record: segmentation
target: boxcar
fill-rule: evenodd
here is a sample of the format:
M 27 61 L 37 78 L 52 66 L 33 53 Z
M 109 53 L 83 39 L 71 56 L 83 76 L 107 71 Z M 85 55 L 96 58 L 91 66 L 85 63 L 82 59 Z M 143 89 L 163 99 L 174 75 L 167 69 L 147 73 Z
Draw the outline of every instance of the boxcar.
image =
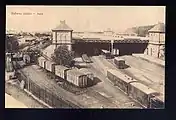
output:
M 45 64 L 46 60 L 44 57 L 39 57 L 38 60 L 39 66 L 43 68 L 45 68 Z
M 79 68 L 79 71 L 85 74 L 86 76 L 87 74 L 88 81 L 88 85 L 92 85 L 94 81 L 94 75 L 90 70 L 85 68 L 81 68 L 80 70 Z
M 102 54 L 104 58 L 109 59 L 112 57 L 111 54 L 111 52 L 106 50 L 100 50 L 102 51 L 101 54 Z
M 164 108 L 165 105 L 163 104 L 165 103 L 164 100 L 164 96 L 162 95 L 158 96 L 156 96 L 150 99 L 150 108 L 159 109 Z
M 87 85 L 87 75 L 85 75 L 77 70 L 71 69 L 73 70 L 69 70 L 66 72 L 67 76 L 67 81 L 79 87 L 86 87 Z
M 117 57 L 115 57 L 114 60 L 114 62 L 119 69 L 123 69 L 125 66 L 125 60 Z
M 56 63 L 48 60 L 46 62 L 46 68 L 44 68 L 50 72 L 54 73 L 55 71 L 55 67 Z
M 132 82 L 134 83 L 129 83 L 131 84 L 129 88 L 129 96 L 136 100 L 137 101 L 145 107 L 148 108 L 150 108 L 150 99 L 153 97 L 158 95 L 159 93 L 154 90 L 150 88 L 149 88 L 143 84 L 138 82 Z
M 138 82 L 137 81 L 126 75 L 115 69 L 110 69 L 107 71 L 107 75 L 110 80 L 114 83 L 114 85 L 118 86 L 121 90 L 127 94 L 129 94 L 128 91 L 129 91 L 130 83 L 134 82 Z
M 61 65 L 55 65 L 55 75 L 63 79 L 67 80 L 67 78 L 66 71 L 70 69 L 66 67 Z

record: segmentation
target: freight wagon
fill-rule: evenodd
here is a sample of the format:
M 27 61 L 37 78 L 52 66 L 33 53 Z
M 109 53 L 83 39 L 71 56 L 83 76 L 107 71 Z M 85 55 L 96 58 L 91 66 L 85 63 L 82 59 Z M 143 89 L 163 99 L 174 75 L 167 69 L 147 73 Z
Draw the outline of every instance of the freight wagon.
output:
M 55 75 L 63 79 L 67 80 L 67 74 L 66 73 L 68 72 L 65 72 L 71 69 L 61 65 L 55 65 Z
M 102 51 L 101 55 L 102 54 L 104 58 L 109 59 L 112 57 L 111 54 L 111 52 L 106 50 L 100 50 Z
M 114 58 L 114 63 L 116 64 L 117 68 L 122 69 L 125 67 L 125 60 L 117 57 Z
M 81 68 L 80 70 L 79 68 L 79 71 L 85 74 L 86 76 L 87 74 L 87 76 L 88 80 L 87 78 L 88 84 L 88 86 L 92 85 L 94 81 L 94 75 L 90 70 L 85 68 Z
M 113 82 L 114 85 L 119 87 L 121 90 L 127 94 L 128 94 L 129 90 L 129 87 L 130 83 L 135 82 L 137 81 L 128 76 L 123 74 L 117 70 L 113 69 L 109 69 L 107 72 L 107 76 L 111 82 Z
M 45 63 L 45 69 L 50 72 L 55 73 L 55 67 L 56 63 L 51 61 L 48 61 L 48 59 Z
M 73 70 L 70 70 L 66 71 L 67 77 L 67 81 L 79 87 L 83 87 L 82 88 L 87 86 L 87 75 L 86 75 L 82 73 L 77 70 L 71 69 Z
M 46 59 L 44 57 L 40 57 L 39 56 L 38 61 L 39 66 L 45 69 L 45 67 Z
M 152 98 L 159 95 L 159 93 L 154 90 L 150 88 L 149 88 L 141 83 L 137 82 L 130 83 L 131 86 L 129 88 L 129 96 L 136 100 L 146 108 L 150 108 L 150 102 L 151 98 Z

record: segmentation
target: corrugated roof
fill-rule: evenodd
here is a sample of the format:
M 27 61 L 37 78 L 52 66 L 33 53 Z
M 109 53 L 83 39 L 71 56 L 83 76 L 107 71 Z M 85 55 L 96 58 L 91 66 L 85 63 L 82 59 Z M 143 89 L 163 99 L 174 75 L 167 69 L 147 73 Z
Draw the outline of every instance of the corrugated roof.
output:
M 78 77 L 79 76 L 85 75 L 79 71 L 75 69 L 70 69 L 72 70 L 68 70 L 67 73 L 70 74 L 71 74 Z
M 63 30 L 72 31 L 72 29 L 65 23 L 65 19 L 64 21 L 60 21 L 60 25 L 53 29 L 54 30 Z
M 149 32 L 165 32 L 165 24 L 163 23 L 160 23 L 156 24 L 153 28 L 148 31 Z
M 79 68 L 79 71 L 85 74 L 93 74 L 90 70 L 85 68 L 81 68 L 80 70 Z
M 148 87 L 143 84 L 135 82 L 133 83 L 131 83 L 131 85 L 137 88 L 143 92 L 147 94 L 158 93 L 156 91 Z
M 64 70 L 70 69 L 66 67 L 61 65 L 55 65 L 55 69 Z

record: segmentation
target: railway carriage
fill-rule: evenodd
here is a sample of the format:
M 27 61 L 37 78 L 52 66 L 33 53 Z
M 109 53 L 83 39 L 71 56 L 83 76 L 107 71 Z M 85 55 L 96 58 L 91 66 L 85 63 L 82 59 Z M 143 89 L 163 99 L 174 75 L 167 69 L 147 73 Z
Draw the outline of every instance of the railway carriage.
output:
M 55 67 L 56 63 L 48 60 L 47 59 L 46 63 L 45 67 L 46 65 L 45 69 L 50 72 L 55 73 Z
M 43 57 L 39 57 L 38 60 L 39 66 L 45 69 L 46 59 Z
M 66 72 L 67 76 L 67 81 L 79 87 L 86 87 L 87 85 L 87 75 L 86 75 L 82 73 L 77 70 L 71 69 L 73 70 L 69 70 Z
M 158 95 L 160 96 L 156 96 L 150 99 L 150 108 L 158 109 L 163 108 L 164 108 L 164 96 L 162 95 Z
M 67 78 L 66 71 L 71 69 L 61 65 L 55 65 L 55 75 L 63 79 L 67 80 Z
M 137 81 L 128 76 L 123 74 L 117 70 L 115 69 L 109 69 L 107 72 L 107 77 L 113 82 L 115 86 L 118 86 L 121 90 L 127 94 L 130 94 L 128 93 L 129 91 L 130 83 L 134 82 L 138 82 Z
M 146 108 L 150 108 L 150 99 L 154 97 L 159 95 L 159 93 L 154 90 L 150 88 L 149 88 L 143 84 L 138 82 L 132 82 L 134 83 L 130 83 L 129 92 L 129 96 L 135 99 L 136 100 Z

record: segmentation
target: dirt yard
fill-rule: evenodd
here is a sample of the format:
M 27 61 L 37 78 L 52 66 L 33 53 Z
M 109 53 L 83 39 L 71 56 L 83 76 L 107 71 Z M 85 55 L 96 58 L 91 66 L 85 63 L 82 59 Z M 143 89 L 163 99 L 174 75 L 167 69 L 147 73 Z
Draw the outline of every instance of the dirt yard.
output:
M 8 83 L 6 83 L 5 86 L 5 90 L 6 94 L 10 95 L 11 96 L 18 101 L 22 102 L 19 104 L 23 104 L 24 106 L 23 105 L 23 109 L 25 105 L 26 107 L 27 108 L 47 108 L 47 107 L 43 105 L 32 97 L 33 96 L 28 95 L 25 91 L 19 88 L 18 86 L 12 85 Z M 6 100 L 5 100 L 5 102 L 10 102 Z M 16 107 L 18 107 L 17 105 Z

